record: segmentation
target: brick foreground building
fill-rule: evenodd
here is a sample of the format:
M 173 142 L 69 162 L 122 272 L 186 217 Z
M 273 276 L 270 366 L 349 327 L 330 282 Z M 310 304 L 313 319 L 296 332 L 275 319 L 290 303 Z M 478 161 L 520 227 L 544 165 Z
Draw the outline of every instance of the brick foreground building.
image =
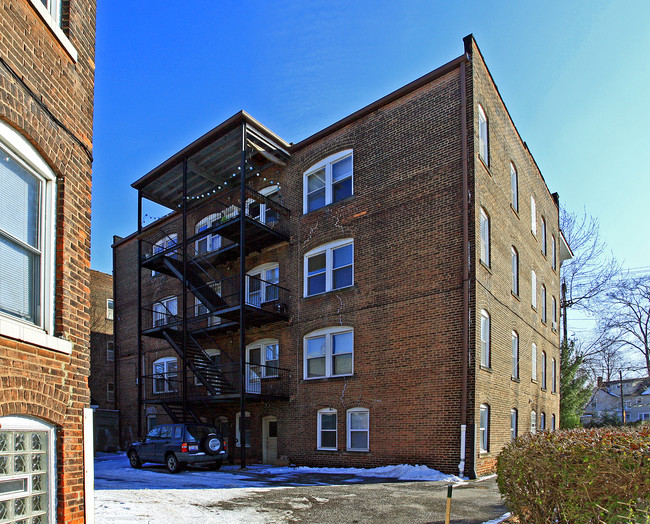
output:
M 519 432 L 556 427 L 559 413 L 558 368 L 559 263 L 570 253 L 558 228 L 558 197 L 550 193 L 532 157 L 513 124 L 473 38 L 467 36 L 463 55 L 297 144 L 289 144 L 242 112 L 223 123 L 132 184 L 139 192 L 139 231 L 114 243 L 116 324 L 122 444 L 169 420 L 201 420 L 216 424 L 228 437 L 231 456 L 237 460 L 288 461 L 296 464 L 363 467 L 412 462 L 472 476 L 490 470 L 501 446 Z M 143 227 L 144 199 L 169 207 L 171 214 Z
M 4 0 L 0 8 L 0 200 L 0 522 L 83 522 L 92 512 L 92 441 L 83 436 L 93 425 L 89 411 L 89 319 L 88 302 L 94 74 L 95 1 L 62 2 L 55 0 Z

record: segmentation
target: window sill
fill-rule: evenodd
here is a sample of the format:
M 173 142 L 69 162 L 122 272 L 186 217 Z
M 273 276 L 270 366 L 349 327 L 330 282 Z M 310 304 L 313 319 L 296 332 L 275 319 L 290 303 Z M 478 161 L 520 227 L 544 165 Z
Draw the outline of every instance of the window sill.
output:
M 538 380 L 534 379 L 531 378 L 531 383 L 537 384 L 538 382 Z
M 515 209 L 511 202 L 510 207 L 511 209 L 518 219 L 520 219 L 519 213 L 517 209 Z
M 478 159 L 483 166 L 486 170 L 489 176 L 493 178 L 490 168 L 488 164 L 479 152 L 477 155 Z
M 346 448 L 345 452 L 360 453 L 368 453 L 371 451 L 368 449 L 352 449 Z
M 53 34 L 70 57 L 75 63 L 78 61 L 78 55 L 77 51 L 63 31 L 56 22 L 48 10 L 43 4 L 41 0 L 29 0 L 30 3 Z
M 513 382 L 520 383 L 520 378 L 516 377 L 512 377 L 511 375 L 511 381 Z
M 492 272 L 490 268 L 483 260 L 479 260 L 480 265 L 487 271 L 491 274 L 492 274 Z
M 511 291 L 511 295 L 518 301 L 520 302 L 521 300 L 518 294 L 513 291 Z
M 310 378 L 304 377 L 303 376 L 303 381 L 310 381 L 308 382 L 317 381 L 325 381 L 341 379 L 347 379 L 356 377 L 357 376 L 353 373 L 345 375 L 330 376 L 308 377 Z
M 340 451 L 336 448 L 316 448 L 316 451 L 333 452 L 337 452 Z
M 487 372 L 492 373 L 493 373 L 493 371 L 491 367 L 487 367 L 483 365 L 480 365 L 480 369 Z
M 15 320 L 0 316 L 0 335 L 61 353 L 71 355 L 73 344 L 66 340 L 48 334 L 41 329 Z
M 309 211 L 303 210 L 303 216 L 305 216 L 313 214 L 336 205 L 348 202 L 354 198 L 355 194 L 353 194 L 338 201 L 329 203 L 323 206 L 313 210 Z
M 344 292 L 351 289 L 355 289 L 355 284 L 352 284 L 352 285 L 323 292 L 315 294 L 309 295 L 305 295 L 300 298 L 305 299 L 309 299 L 317 297 L 321 297 L 337 293 Z

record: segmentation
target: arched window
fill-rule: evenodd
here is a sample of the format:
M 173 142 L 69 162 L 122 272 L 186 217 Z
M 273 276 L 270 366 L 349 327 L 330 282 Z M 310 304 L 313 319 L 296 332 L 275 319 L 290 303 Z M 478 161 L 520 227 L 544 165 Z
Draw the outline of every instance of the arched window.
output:
M 552 377 L 551 389 L 552 393 L 556 393 L 557 392 L 556 388 L 557 384 L 556 375 L 557 371 L 556 370 L 556 362 L 555 358 L 552 358 L 552 365 L 551 369 L 552 373 Z
M 488 120 L 485 112 L 482 106 L 479 103 L 478 108 L 478 116 L 479 122 L 478 135 L 479 141 L 478 148 L 479 156 L 487 166 L 489 163 L 489 148 L 488 125 Z
M 490 354 L 490 318 L 489 313 L 485 310 L 481 310 L 481 324 L 480 328 L 481 342 L 481 365 L 484 367 L 489 368 L 491 355 Z
M 534 235 L 537 236 L 537 229 L 536 208 L 536 202 L 534 196 L 531 195 L 530 201 L 531 213 L 531 230 Z
M 537 381 L 537 347 L 535 343 L 532 343 L 531 350 L 531 378 L 533 381 Z
M 307 334 L 304 338 L 304 379 L 351 375 L 353 373 L 354 339 L 353 327 L 337 326 L 320 329 Z
M 480 452 L 489 452 L 489 436 L 490 414 L 490 409 L 488 404 L 481 404 L 480 408 L 479 429 L 479 436 Z
M 545 323 L 547 322 L 547 305 L 546 307 L 547 301 L 546 286 L 542 283 L 541 290 L 541 298 L 542 322 Z
M 364 408 L 352 408 L 347 411 L 347 451 L 369 451 L 369 410 Z
M 519 379 L 519 339 L 518 335 L 516 331 L 512 331 L 512 378 Z
M 0 518 L 4 522 L 54 522 L 56 518 L 56 472 L 55 467 L 56 445 L 56 436 L 54 426 L 35 418 L 22 416 L 6 416 L 0 418 L 0 467 L 0 485 L 3 489 L 0 493 Z
M 209 233 L 195 241 L 195 249 L 197 254 L 204 254 L 218 250 L 221 246 L 221 236 L 215 233 Z M 198 222 L 195 227 L 195 233 L 197 234 L 210 229 L 218 225 L 221 215 L 216 213 L 214 213 L 207 216 Z
M 319 409 L 317 416 L 317 449 L 324 450 L 337 450 L 337 410 L 330 408 Z
M 279 296 L 279 264 L 277 263 L 269 263 L 258 266 L 247 273 L 247 277 L 246 281 L 247 287 L 246 294 L 247 300 L 247 304 L 260 308 L 262 304 L 278 300 Z
M 532 433 L 536 433 L 537 429 L 537 415 L 535 410 L 531 411 L 530 428 L 530 432 Z
M 178 391 L 178 374 L 177 359 L 174 357 L 164 357 L 153 362 L 153 394 L 159 394 Z
M 247 199 L 247 215 L 256 220 L 264 224 L 271 225 L 278 221 L 278 216 L 277 212 L 268 201 L 279 202 L 280 197 L 279 186 L 277 185 L 273 185 L 262 189 L 258 192 L 268 199 L 261 202 L 253 199 Z
M 510 162 L 510 166 L 511 182 L 510 186 L 511 192 L 511 204 L 514 210 L 518 212 L 518 175 L 514 163 Z
M 545 431 L 546 429 L 546 416 L 545 412 L 542 411 L 540 415 L 540 430 Z
M 519 259 L 518 252 L 513 245 L 511 248 L 511 257 L 512 291 L 515 295 L 519 295 L 519 279 L 518 275 L 519 267 Z
M 304 296 L 310 296 L 334 290 L 352 286 L 354 282 L 353 269 L 354 253 L 353 238 L 344 238 L 319 246 L 305 253 L 304 258 Z
M 249 344 L 246 348 L 246 377 L 247 391 L 254 393 L 261 393 L 261 379 L 279 376 L 279 343 L 277 339 L 262 339 Z
M 536 288 L 537 280 L 536 273 L 533 269 L 531 272 L 531 306 L 536 309 L 537 307 L 537 299 Z
M 153 304 L 153 327 L 159 327 L 164 326 L 177 320 L 177 298 L 173 296 L 161 300 Z
M 541 244 L 542 242 L 541 251 L 544 256 L 548 255 L 547 254 L 547 240 L 546 221 L 544 217 L 545 216 L 541 216 Z
M 329 156 L 306 170 L 303 176 L 303 191 L 304 213 L 310 212 L 353 195 L 353 157 L 352 150 L 350 149 Z
M 541 364 L 542 368 L 541 373 L 542 373 L 541 384 L 542 389 L 545 390 L 547 387 L 547 359 L 546 352 L 543 351 L 541 357 Z

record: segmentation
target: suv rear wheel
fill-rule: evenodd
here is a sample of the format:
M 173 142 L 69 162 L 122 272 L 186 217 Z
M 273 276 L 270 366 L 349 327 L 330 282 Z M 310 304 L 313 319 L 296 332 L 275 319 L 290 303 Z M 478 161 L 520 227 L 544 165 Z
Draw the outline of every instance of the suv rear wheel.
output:
M 169 472 L 174 474 L 180 472 L 183 468 L 183 464 L 179 461 L 174 453 L 170 453 L 166 458 L 166 466 Z
M 222 444 L 220 438 L 215 434 L 209 434 L 202 439 L 201 445 L 204 452 L 210 455 L 214 455 L 218 453 L 222 448 Z

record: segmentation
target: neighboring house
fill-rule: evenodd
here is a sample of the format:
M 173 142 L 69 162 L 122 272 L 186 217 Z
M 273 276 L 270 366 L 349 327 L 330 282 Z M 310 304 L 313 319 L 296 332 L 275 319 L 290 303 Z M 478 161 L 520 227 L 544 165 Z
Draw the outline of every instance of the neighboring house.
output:
M 116 363 L 113 333 L 114 312 L 113 291 L 113 276 L 94 270 L 90 270 L 90 298 L 91 304 L 90 317 L 90 331 L 91 369 L 89 380 L 91 395 L 91 403 L 94 410 L 94 442 L 96 451 L 115 451 L 119 446 L 119 413 L 117 409 L 117 400 L 115 392 Z
M 609 381 L 604 381 L 599 377 L 598 384 L 584 409 L 581 418 L 582 424 L 597 423 L 605 417 L 621 420 L 623 411 L 625 415 L 625 422 L 650 421 L 650 377 L 642 378 L 626 379 L 622 381 L 623 398 L 621 402 L 621 381 L 617 380 Z
M 550 193 L 530 153 L 513 124 L 473 38 L 467 36 L 463 55 L 295 145 L 287 142 L 241 111 L 132 184 L 138 190 L 140 219 L 145 199 L 167 207 L 171 214 L 145 226 L 140 220 L 137 232 L 114 242 L 116 319 L 115 333 L 119 354 L 118 387 L 122 445 L 144 434 L 152 425 L 171 420 L 203 420 L 217 425 L 227 438 L 232 459 L 271 462 L 284 459 L 296 464 L 363 467 L 409 462 L 473 476 L 491 470 L 501 447 L 519 433 L 557 427 L 559 417 L 559 265 L 571 253 L 559 229 L 558 196 Z
M 94 81 L 95 0 L 18 0 L 3 3 L 0 12 L 0 206 L 0 522 L 82 522 L 93 515 L 92 473 L 92 440 L 83 438 L 92 428 L 92 412 L 89 408 L 89 294 L 91 179 Z

